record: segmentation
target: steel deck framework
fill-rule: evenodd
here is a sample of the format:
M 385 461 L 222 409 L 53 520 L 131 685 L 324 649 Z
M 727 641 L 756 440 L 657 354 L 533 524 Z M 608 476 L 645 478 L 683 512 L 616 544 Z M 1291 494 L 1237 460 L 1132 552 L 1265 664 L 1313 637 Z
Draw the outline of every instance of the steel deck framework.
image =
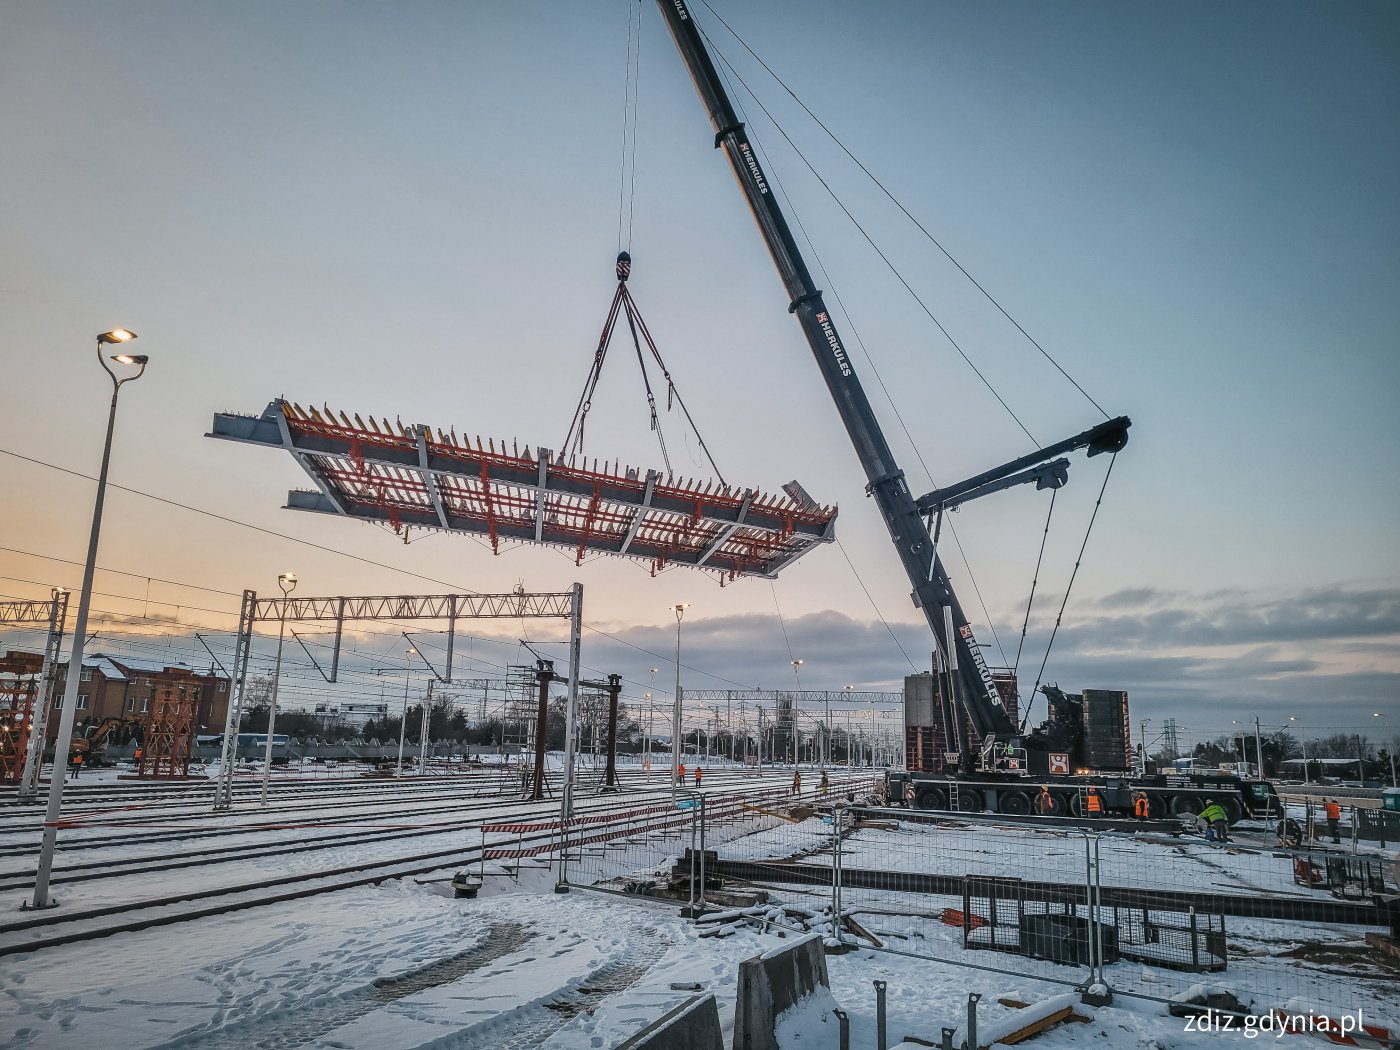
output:
M 836 509 L 797 499 L 676 478 L 593 461 L 590 467 L 554 461 L 550 450 L 474 441 L 420 424 L 409 426 L 298 406 L 280 399 L 271 402 L 261 416 L 217 413 L 209 437 L 282 448 L 290 452 L 317 485 L 316 491 L 290 490 L 286 507 L 389 524 L 397 533 L 410 527 L 486 535 L 495 553 L 504 539 L 571 548 L 578 563 L 591 551 L 629 557 L 648 563 L 653 572 L 674 564 L 717 571 L 723 580 L 745 575 L 771 577 L 817 544 L 833 540 Z

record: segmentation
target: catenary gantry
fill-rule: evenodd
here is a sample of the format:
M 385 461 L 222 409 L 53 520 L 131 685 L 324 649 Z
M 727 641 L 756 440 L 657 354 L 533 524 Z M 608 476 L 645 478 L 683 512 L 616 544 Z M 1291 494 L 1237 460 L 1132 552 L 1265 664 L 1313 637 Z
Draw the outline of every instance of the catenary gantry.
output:
M 316 491 L 289 491 L 287 507 L 388 524 L 397 532 L 411 527 L 486 535 L 495 552 L 503 539 L 568 547 L 580 563 L 590 551 L 626 556 L 648 563 L 654 572 L 673 564 L 713 570 L 730 579 L 743 575 L 771 576 L 819 543 L 832 540 L 836 508 L 811 503 L 794 484 L 795 496 L 775 496 L 618 466 L 555 461 L 550 451 L 467 438 L 418 424 L 408 426 L 295 405 L 279 398 L 259 416 L 219 413 L 208 436 L 282 448 L 291 453 L 316 484 Z

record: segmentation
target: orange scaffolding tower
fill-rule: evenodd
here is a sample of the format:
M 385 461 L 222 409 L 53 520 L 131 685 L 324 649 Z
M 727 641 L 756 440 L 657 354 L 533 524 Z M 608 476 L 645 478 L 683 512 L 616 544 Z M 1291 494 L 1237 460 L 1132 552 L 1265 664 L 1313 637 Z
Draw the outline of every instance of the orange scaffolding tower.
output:
M 41 654 L 13 650 L 0 656 L 0 783 L 19 783 L 23 773 L 29 739 L 34 727 L 34 710 L 38 692 L 38 683 L 44 660 Z
M 159 688 L 145 722 L 138 775 L 142 779 L 173 779 L 187 777 L 194 735 L 195 715 L 199 692 L 198 687 L 164 685 Z

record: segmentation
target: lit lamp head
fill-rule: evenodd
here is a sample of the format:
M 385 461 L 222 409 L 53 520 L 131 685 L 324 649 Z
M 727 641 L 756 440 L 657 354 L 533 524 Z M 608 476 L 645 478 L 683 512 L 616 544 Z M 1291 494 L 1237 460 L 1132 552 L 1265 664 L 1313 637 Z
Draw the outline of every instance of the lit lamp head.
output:
M 298 579 L 295 573 L 288 572 L 279 574 L 278 579 L 279 587 L 283 590 L 284 594 L 288 594 L 295 589 Z
M 124 328 L 118 328 L 111 331 L 99 334 L 97 338 L 99 346 L 123 344 L 131 341 L 137 338 L 136 334 Z M 148 356 L 124 353 L 111 355 L 110 359 L 120 364 L 144 366 L 148 361 Z

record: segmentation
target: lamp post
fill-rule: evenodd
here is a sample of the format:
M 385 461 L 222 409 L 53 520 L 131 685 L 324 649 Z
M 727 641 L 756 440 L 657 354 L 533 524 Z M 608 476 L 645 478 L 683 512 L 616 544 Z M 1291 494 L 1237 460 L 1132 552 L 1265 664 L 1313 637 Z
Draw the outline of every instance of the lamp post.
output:
M 800 678 L 799 669 L 804 663 L 803 659 L 798 658 L 791 661 L 794 672 L 795 686 L 793 705 L 794 747 L 795 751 L 794 755 L 795 765 L 800 764 L 800 748 L 797 744 L 798 707 L 800 688 Z M 825 769 L 824 761 L 821 768 Z
M 651 742 L 653 730 L 653 707 L 652 700 L 654 695 L 650 692 L 646 692 L 643 698 L 647 708 L 647 716 L 646 733 L 643 744 L 643 771 L 647 773 L 650 769 L 651 749 Z
M 1394 739 L 1392 737 L 1386 749 L 1389 759 L 1390 769 L 1392 777 L 1392 787 L 1400 786 L 1397 782 Z M 1383 712 L 1373 712 L 1373 718 L 1382 718 L 1387 717 Z
M 54 757 L 32 907 L 43 908 L 51 906 L 48 891 L 66 774 L 68 749 L 71 742 L 99 539 L 119 391 L 122 385 L 140 378 L 144 373 L 148 359 L 146 355 L 115 354 L 110 359 L 119 364 L 138 367 L 138 372 L 120 379 L 103 358 L 103 345 L 127 343 L 137 337 L 128 330 L 119 328 L 96 336 L 97 361 L 110 377 L 113 386 L 90 535 L 58 731 L 54 747 Z
M 847 729 L 846 752 L 846 760 L 848 768 L 852 767 L 854 764 L 851 753 L 852 748 L 851 739 L 850 717 L 851 711 L 849 706 L 850 694 L 854 691 L 854 687 L 851 683 L 843 686 L 843 691 L 846 695 L 847 705 Z M 829 722 L 829 704 L 828 706 L 828 724 Z
M 1301 723 L 1297 724 L 1300 731 L 1300 740 L 1302 745 L 1303 763 L 1304 783 L 1308 783 L 1310 779 L 1308 771 L 1308 760 L 1306 744 L 1306 740 L 1301 731 L 1302 729 Z M 1289 721 L 1296 723 L 1298 722 L 1296 716 L 1289 716 Z
M 684 786 L 680 779 L 679 766 L 681 761 L 682 715 L 681 670 L 680 654 L 681 650 L 681 622 L 689 603 L 678 603 L 672 607 L 676 621 L 675 691 L 672 726 L 672 750 L 671 777 L 673 786 L 678 789 Z
M 406 661 L 405 668 L 406 672 L 404 701 L 401 716 L 401 726 L 395 777 L 402 777 L 406 727 L 406 715 L 411 685 L 411 661 L 416 652 L 415 648 L 408 648 L 406 652 Z
M 654 667 L 650 669 L 650 677 L 651 691 L 645 692 L 645 699 L 647 703 L 648 714 L 647 723 L 647 735 L 644 741 L 643 768 L 644 772 L 649 772 L 650 768 L 654 730 L 654 718 L 653 695 L 655 688 L 655 678 L 659 668 Z
M 282 658 L 286 618 L 286 600 L 297 585 L 297 576 L 293 573 L 287 572 L 279 575 L 278 584 L 283 594 L 283 602 L 279 607 L 279 635 L 268 718 L 264 765 L 261 790 L 261 805 L 266 807 L 268 800 L 269 779 L 273 756 L 273 735 L 280 683 L 280 667 Z

